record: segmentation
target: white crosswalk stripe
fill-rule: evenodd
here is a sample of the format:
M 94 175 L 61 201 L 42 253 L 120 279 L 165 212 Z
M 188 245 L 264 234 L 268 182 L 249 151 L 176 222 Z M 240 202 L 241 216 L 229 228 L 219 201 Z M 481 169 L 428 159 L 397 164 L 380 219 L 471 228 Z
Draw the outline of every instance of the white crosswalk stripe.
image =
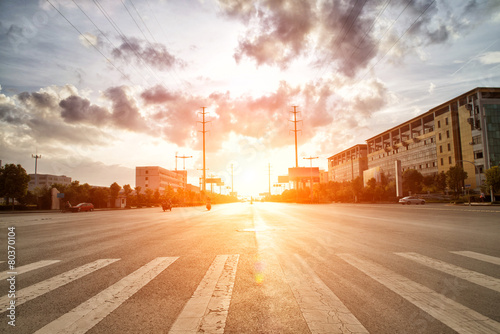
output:
M 442 295 L 418 283 L 412 281 L 375 263 L 363 260 L 351 254 L 336 254 L 345 261 L 399 295 L 459 333 L 500 333 L 500 323 L 493 320 Z
M 278 274 L 289 287 L 302 315 L 299 321 L 305 321 L 312 334 L 327 333 L 368 333 L 367 329 L 314 271 L 309 265 L 306 260 L 297 254 L 287 258 L 283 253 L 281 257 L 271 255 L 267 264 L 273 272 Z M 335 254 L 340 258 L 452 329 L 459 333 L 500 333 L 500 323 L 399 274 L 388 269 L 370 260 L 365 260 L 355 254 Z M 217 255 L 209 267 L 200 283 L 170 328 L 163 331 L 171 334 L 198 333 L 224 333 L 231 303 L 240 255 Z M 38 330 L 38 334 L 53 333 L 86 333 L 176 261 L 179 257 L 158 257 L 76 307 Z M 84 277 L 120 260 L 121 259 L 99 259 L 16 291 L 16 307 L 57 289 Z M 487 288 L 500 293 L 500 279 L 476 272 L 413 252 L 397 252 L 396 255 L 411 261 Z M 495 264 L 498 259 L 492 256 L 466 251 L 458 251 L 451 253 Z M 58 262 L 60 260 L 45 260 L 17 268 L 18 274 L 39 269 Z M 9 303 L 8 296 L 1 296 L 0 307 L 5 310 Z
M 26 302 L 58 288 L 104 267 L 119 260 L 120 259 L 101 259 L 79 267 L 48 279 L 23 289 L 16 291 L 16 307 Z M 7 308 L 11 299 L 6 295 L 1 297 L 0 298 L 0 306 L 3 310 Z
M 493 264 L 500 265 L 500 258 L 470 251 L 452 251 L 451 253 L 471 258 L 479 260 L 484 262 L 488 262 Z
M 239 255 L 218 255 L 213 262 L 191 298 L 187 303 L 171 328 L 169 333 L 173 334 L 188 333 L 223 333 L 227 316 L 236 274 Z
M 431 268 L 445 273 L 468 281 L 477 284 L 495 291 L 500 292 L 500 279 L 489 276 L 454 265 L 438 260 L 433 259 L 420 254 L 414 253 L 394 253 L 400 256 L 411 260 Z
M 18 267 L 13 270 L 5 271 L 0 273 L 0 280 L 3 280 L 13 275 L 11 272 L 15 272 L 15 275 L 18 275 L 31 271 L 60 262 L 60 260 L 44 260 L 22 266 Z
M 285 278 L 288 282 L 297 301 L 310 330 L 312 334 L 319 333 L 369 333 L 366 329 L 341 301 L 325 284 L 299 255 L 295 254 L 296 264 L 291 261 L 283 264 L 285 274 Z
M 93 327 L 153 279 L 179 258 L 177 257 L 159 257 L 148 263 L 103 291 L 52 322 L 48 324 L 36 332 L 40 334 L 45 333 L 49 334 L 64 333 L 70 333 L 74 334 L 81 333 L 85 333 Z

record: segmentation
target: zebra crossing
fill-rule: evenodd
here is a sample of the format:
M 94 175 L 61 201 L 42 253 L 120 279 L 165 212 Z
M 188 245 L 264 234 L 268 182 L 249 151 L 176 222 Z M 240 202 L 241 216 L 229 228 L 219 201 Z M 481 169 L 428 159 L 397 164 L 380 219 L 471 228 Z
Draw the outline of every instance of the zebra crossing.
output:
M 296 321 L 305 321 L 311 333 L 369 333 L 369 329 L 354 314 L 360 311 L 348 309 L 343 302 L 329 287 L 312 268 L 302 256 L 294 254 L 288 257 L 280 256 L 270 257 L 267 265 L 284 278 L 290 289 L 303 317 Z M 500 323 L 425 286 L 381 265 L 374 260 L 350 253 L 337 253 L 336 257 L 351 266 L 458 333 L 500 333 Z M 231 302 L 237 275 L 241 254 L 216 255 L 203 277 L 169 328 L 165 328 L 163 332 L 174 334 L 189 333 L 223 333 L 231 308 Z M 35 333 L 86 333 L 156 278 L 181 257 L 157 257 L 54 320 L 41 326 Z M 16 291 L 16 307 L 49 293 L 74 281 L 83 279 L 90 275 L 98 275 L 98 271 L 114 263 L 118 263 L 121 259 L 99 259 Z M 500 292 L 500 279 L 477 272 L 414 252 L 394 252 L 393 255 L 402 259 L 410 264 L 416 263 L 422 266 L 488 289 L 495 293 Z M 462 257 L 467 261 L 481 261 L 490 266 L 500 266 L 500 258 L 485 254 L 462 250 L 449 252 Z M 44 260 L 18 267 L 17 275 L 35 271 L 62 262 L 59 260 Z M 10 300 L 6 295 L 0 297 L 1 313 L 6 312 Z M 0 277 L 5 280 L 8 271 L 0 272 Z M 248 274 L 245 270 L 240 275 Z

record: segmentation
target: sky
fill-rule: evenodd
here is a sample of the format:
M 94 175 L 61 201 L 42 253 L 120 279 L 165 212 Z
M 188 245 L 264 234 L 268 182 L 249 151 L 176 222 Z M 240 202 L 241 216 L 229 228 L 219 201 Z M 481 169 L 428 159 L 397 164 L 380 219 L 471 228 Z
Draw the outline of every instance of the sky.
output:
M 284 0 L 46 0 L 42 1 L 0 0 L 0 161 L 23 165 L 29 174 L 35 171 L 35 154 L 43 156 L 38 161 L 38 173 L 62 175 L 93 185 L 129 184 L 135 187 L 135 166 L 161 166 L 168 169 L 187 168 L 189 182 L 198 186 L 202 165 L 201 107 L 206 107 L 206 150 L 207 176 L 220 177 L 231 187 L 231 165 L 234 173 L 234 190 L 240 194 L 253 195 L 268 191 L 269 171 L 272 185 L 295 164 L 292 106 L 298 110 L 298 160 L 301 167 L 311 166 L 327 170 L 327 158 L 476 87 L 500 87 L 500 0 L 411 0 L 407 1 L 373 0 L 288 1 Z M 175 155 L 193 158 L 176 159 Z

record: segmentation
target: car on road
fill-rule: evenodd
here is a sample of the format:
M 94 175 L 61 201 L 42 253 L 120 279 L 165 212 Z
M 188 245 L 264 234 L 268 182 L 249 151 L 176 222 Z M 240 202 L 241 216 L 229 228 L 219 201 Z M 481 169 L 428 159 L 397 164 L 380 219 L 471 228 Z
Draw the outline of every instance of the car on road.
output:
M 408 196 L 400 199 L 399 202 L 400 203 L 403 205 L 408 204 L 406 205 L 414 204 L 418 205 L 419 204 L 423 205 L 426 203 L 425 200 L 414 196 Z
M 81 203 L 79 204 L 71 207 L 71 211 L 74 212 L 91 211 L 95 210 L 94 209 L 94 205 L 91 203 Z

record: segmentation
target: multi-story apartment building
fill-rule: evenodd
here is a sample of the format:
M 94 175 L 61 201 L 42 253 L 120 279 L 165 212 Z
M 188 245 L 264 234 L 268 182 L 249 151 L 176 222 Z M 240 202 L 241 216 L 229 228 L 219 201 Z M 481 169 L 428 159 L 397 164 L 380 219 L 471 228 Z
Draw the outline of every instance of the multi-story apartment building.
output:
M 43 174 L 29 174 L 30 178 L 28 185 L 28 190 L 31 191 L 38 187 L 39 188 L 50 187 L 54 184 L 70 185 L 72 181 L 71 182 L 71 178 L 64 175 L 58 176 L 59 175 Z
M 328 173 L 329 181 L 341 182 L 345 181 L 349 181 L 363 175 L 363 171 L 367 169 L 367 144 L 359 144 L 334 155 L 328 158 Z
M 366 154 L 367 161 L 366 170 L 377 169 L 390 179 L 394 179 L 396 171 L 395 164 L 397 160 L 401 161 L 402 171 L 409 169 L 416 169 L 425 176 L 447 171 L 451 166 L 460 165 L 468 173 L 468 177 L 465 181 L 465 185 L 477 189 L 485 179 L 483 171 L 500 163 L 500 88 L 475 88 L 416 117 L 366 140 L 367 149 Z M 360 175 L 349 170 L 350 164 L 355 165 L 349 158 L 352 154 L 353 148 L 341 152 L 329 158 L 329 166 L 330 180 L 335 181 L 351 180 Z
M 170 187 L 176 192 L 179 188 L 186 189 L 187 187 L 187 170 L 179 170 L 173 171 L 157 166 L 145 166 L 143 167 L 136 167 L 136 187 L 141 187 L 142 191 L 144 191 L 149 188 L 154 191 L 158 189 L 161 194 Z

